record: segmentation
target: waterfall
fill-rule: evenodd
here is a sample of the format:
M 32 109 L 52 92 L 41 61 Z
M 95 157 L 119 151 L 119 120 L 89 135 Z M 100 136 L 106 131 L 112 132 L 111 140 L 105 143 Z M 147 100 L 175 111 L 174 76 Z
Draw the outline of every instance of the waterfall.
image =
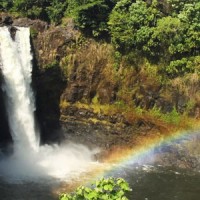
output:
M 0 63 L 4 80 L 3 90 L 5 91 L 5 95 L 7 110 L 9 124 L 11 133 L 14 143 L 14 148 L 15 152 L 27 149 L 30 149 L 34 151 L 38 151 L 39 145 L 39 140 L 36 135 L 35 127 L 34 122 L 34 113 L 35 109 L 34 98 L 33 92 L 31 88 L 32 70 L 32 66 L 31 61 L 32 59 L 30 41 L 30 33 L 28 28 L 17 27 L 16 35 L 15 36 L 15 40 L 11 39 L 10 33 L 7 27 L 2 27 L 0 30 Z
M 0 66 L 4 79 L 3 89 L 5 94 L 5 99 L 10 131 L 12 136 L 14 148 L 14 153 L 10 156 L 2 159 L 0 155 L 0 177 L 2 176 L 26 180 L 49 176 L 60 179 L 69 179 L 87 170 L 89 165 L 93 162 L 93 155 L 99 151 L 95 149 L 91 151 L 85 146 L 78 144 L 73 144 L 64 142 L 59 146 L 55 144 L 53 145 L 47 145 L 39 146 L 39 138 L 35 128 L 34 117 L 35 105 L 33 92 L 31 88 L 31 83 L 32 67 L 31 63 L 32 57 L 31 52 L 29 28 L 16 27 L 17 31 L 14 40 L 13 40 L 7 27 L 0 27 Z

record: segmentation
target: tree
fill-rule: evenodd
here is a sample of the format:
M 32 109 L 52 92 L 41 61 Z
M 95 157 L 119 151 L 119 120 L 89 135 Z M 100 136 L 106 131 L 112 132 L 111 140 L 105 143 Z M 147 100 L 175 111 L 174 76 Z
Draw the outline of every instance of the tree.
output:
M 66 16 L 69 16 L 74 18 L 77 25 L 82 31 L 88 35 L 92 36 L 97 37 L 101 36 L 102 37 L 108 34 L 108 27 L 107 25 L 108 17 L 111 11 L 115 4 L 116 4 L 117 0 L 86 0 L 82 1 L 78 0 L 69 0 L 67 1 L 68 5 L 66 12 Z
M 21 13 L 22 15 L 33 19 L 38 18 L 45 19 L 47 18 L 45 10 L 45 7 L 49 5 L 50 4 L 50 0 L 17 0 L 13 1 L 13 8 L 10 10 L 15 11 Z
M 47 13 L 48 17 L 50 21 L 50 22 L 55 23 L 56 23 L 56 24 L 61 22 L 61 20 L 64 15 L 65 9 L 66 11 L 67 4 L 66 0 L 52 0 L 49 6 L 48 7 L 47 6 L 45 10 Z
M 194 58 L 192 57 L 198 56 L 200 51 L 200 7 L 200 3 L 196 0 L 193 2 L 190 0 L 179 1 L 181 0 L 170 0 L 169 3 L 172 9 L 167 13 L 162 13 L 162 9 L 160 9 L 160 4 L 155 0 L 150 3 L 140 0 L 133 1 L 129 0 L 121 0 L 116 5 L 112 11 L 109 20 L 109 26 L 112 38 L 112 41 L 117 51 L 124 55 L 128 56 L 129 58 L 134 56 L 142 58 L 146 58 L 151 62 L 159 64 L 163 68 L 160 70 L 171 76 L 185 75 L 183 73 L 193 72 L 197 66 L 196 65 L 192 66 L 191 62 Z
M 169 4 L 171 8 L 171 15 L 177 16 L 185 7 L 186 6 L 189 4 L 192 5 L 194 5 L 200 1 L 198 0 L 167 0 L 167 1 Z
M 146 54 L 146 51 L 148 51 L 147 47 L 145 47 L 151 36 L 153 32 L 152 28 L 156 26 L 157 21 L 160 17 L 160 12 L 156 9 L 157 1 L 153 1 L 153 2 L 150 6 L 145 2 L 141 0 L 137 0 L 134 4 L 131 0 L 121 0 L 115 6 L 111 13 L 109 22 L 108 22 L 110 30 L 112 37 L 112 41 L 119 50 L 124 53 L 128 53 L 134 49 L 141 52 Z
M 2 0 L 0 3 L 0 12 L 1 10 L 4 11 L 8 11 L 13 5 L 13 0 Z

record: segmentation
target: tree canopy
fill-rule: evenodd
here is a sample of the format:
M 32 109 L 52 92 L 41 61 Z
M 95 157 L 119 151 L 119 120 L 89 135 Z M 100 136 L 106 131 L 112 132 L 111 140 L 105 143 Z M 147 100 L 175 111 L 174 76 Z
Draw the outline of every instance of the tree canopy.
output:
M 181 75 L 188 72 L 194 72 L 199 65 L 200 47 L 200 4 L 199 0 L 165 0 L 161 1 L 155 0 L 1 0 L 0 5 L 0 10 L 7 12 L 17 12 L 19 15 L 28 17 L 32 19 L 40 19 L 45 20 L 50 23 L 58 24 L 62 22 L 62 17 L 68 17 L 73 18 L 78 28 L 84 33 L 89 36 L 110 41 L 111 41 L 117 52 L 132 59 L 133 55 L 147 59 L 151 62 L 163 64 L 162 70 L 171 76 Z
M 195 70 L 195 65 L 191 66 L 191 61 L 198 59 L 199 61 L 200 43 L 200 31 L 199 27 L 200 17 L 200 3 L 198 0 L 192 1 L 170 0 L 165 3 L 170 7 L 167 13 L 164 13 L 162 8 L 157 0 L 153 0 L 151 4 L 149 4 L 141 0 L 132 1 L 128 0 L 120 0 L 113 9 L 110 15 L 109 22 L 110 33 L 112 38 L 112 41 L 118 50 L 123 54 L 128 54 L 131 52 L 135 52 L 141 56 L 146 58 L 155 63 L 161 63 L 165 66 L 164 71 L 170 75 L 183 74 L 187 72 L 191 72 Z

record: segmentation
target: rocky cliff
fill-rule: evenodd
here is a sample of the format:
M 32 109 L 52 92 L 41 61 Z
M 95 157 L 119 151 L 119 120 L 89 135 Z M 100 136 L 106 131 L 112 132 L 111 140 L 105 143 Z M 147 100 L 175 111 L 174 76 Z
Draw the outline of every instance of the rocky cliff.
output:
M 86 38 L 79 32 L 71 19 L 67 19 L 62 26 L 51 26 L 44 22 L 37 20 L 32 20 L 24 18 L 12 18 L 4 14 L 0 14 L 0 26 L 4 25 L 13 26 L 26 26 L 30 27 L 34 58 L 33 63 L 33 85 L 36 92 L 37 114 L 39 121 L 43 142 L 59 141 L 63 137 L 69 140 L 86 144 L 92 147 L 99 146 L 105 149 L 109 149 L 115 146 L 134 146 L 134 139 L 140 135 L 162 134 L 170 129 L 169 125 L 173 127 L 174 121 L 163 122 L 161 116 L 167 116 L 175 110 L 174 119 L 181 114 L 185 113 L 199 119 L 200 97 L 199 91 L 200 87 L 199 75 L 193 74 L 189 74 L 184 80 L 180 78 L 174 79 L 166 82 L 158 72 L 155 67 L 138 59 L 134 66 L 130 66 L 127 60 L 121 58 L 120 62 L 116 58 L 116 53 L 111 45 L 102 41 L 96 41 L 90 38 Z M 5 112 L 1 110 L 0 114 L 5 120 Z M 7 130 L 7 126 L 3 127 L 0 123 L 0 128 Z M 0 104 L 3 105 L 2 100 Z

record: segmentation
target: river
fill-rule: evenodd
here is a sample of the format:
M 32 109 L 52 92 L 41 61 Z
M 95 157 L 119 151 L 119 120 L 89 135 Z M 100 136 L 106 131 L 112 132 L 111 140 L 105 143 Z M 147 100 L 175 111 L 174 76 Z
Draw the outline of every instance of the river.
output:
M 144 166 L 130 166 L 122 167 L 115 171 L 108 173 L 107 176 L 123 177 L 127 181 L 128 181 L 132 190 L 128 195 L 130 200 L 199 200 L 200 196 L 200 173 L 189 170 L 178 169 L 172 168 L 168 168 L 160 166 L 142 165 Z M 3 180 L 3 178 L 0 178 L 0 199 L 9 200 L 54 200 L 58 199 L 58 195 L 59 191 L 65 191 L 65 187 L 67 192 L 68 185 L 60 181 L 53 179 L 41 179 L 37 181 Z
M 117 176 L 121 175 L 123 177 L 128 181 L 132 189 L 130 196 L 130 200 L 200 200 L 200 172 L 193 172 L 189 170 L 161 167 L 162 166 L 156 167 L 146 165 L 148 166 L 143 166 L 136 169 L 129 167 L 123 168 L 118 171 Z

